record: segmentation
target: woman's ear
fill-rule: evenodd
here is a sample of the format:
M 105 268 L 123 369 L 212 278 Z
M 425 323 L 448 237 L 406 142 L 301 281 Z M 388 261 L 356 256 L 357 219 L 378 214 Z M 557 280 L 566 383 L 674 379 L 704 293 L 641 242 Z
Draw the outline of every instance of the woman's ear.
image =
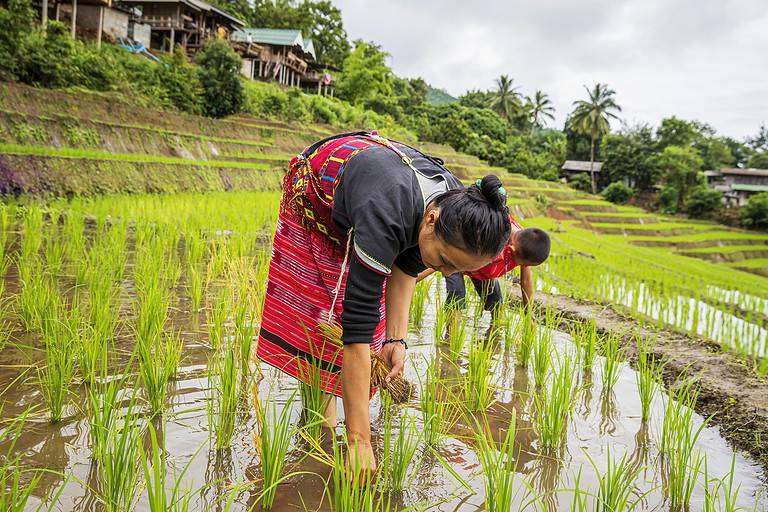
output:
M 440 213 L 439 208 L 431 208 L 426 212 L 424 222 L 424 226 L 428 229 L 430 233 L 434 231 L 436 223 L 439 217 Z

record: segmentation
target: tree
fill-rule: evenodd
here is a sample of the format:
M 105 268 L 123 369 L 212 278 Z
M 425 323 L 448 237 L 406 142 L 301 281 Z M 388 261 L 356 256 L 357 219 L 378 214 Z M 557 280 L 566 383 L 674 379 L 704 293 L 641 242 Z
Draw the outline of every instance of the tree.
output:
M 723 195 L 721 191 L 710 188 L 705 185 L 702 185 L 695 188 L 686 200 L 686 211 L 690 217 L 697 218 L 710 218 L 714 212 L 720 209 L 722 205 Z
M 521 107 L 519 94 L 517 91 L 518 87 L 513 87 L 514 79 L 509 78 L 506 74 L 500 76 L 496 81 L 497 88 L 494 92 L 490 105 L 490 107 L 509 123 L 512 124 L 516 113 Z
M 544 126 L 543 118 L 555 119 L 553 113 L 555 110 L 553 105 L 547 94 L 539 90 L 537 90 L 532 98 L 526 98 L 529 104 L 529 109 L 533 126 L 540 128 Z
M 632 127 L 626 127 L 616 134 L 610 134 L 603 138 L 600 148 L 600 155 L 604 164 L 602 170 L 608 177 L 611 182 L 625 180 L 639 192 L 647 192 L 651 191 L 661 176 L 661 172 L 654 158 L 656 147 L 653 135 L 652 128 L 646 125 L 640 125 Z
M 604 189 L 602 190 L 601 195 L 608 201 L 617 204 L 624 204 L 631 198 L 635 191 L 630 187 L 621 182 L 613 182 Z
M 239 111 L 244 102 L 244 92 L 240 77 L 241 60 L 227 42 L 221 39 L 216 39 L 207 43 L 196 57 L 196 62 L 199 66 L 198 75 L 202 87 L 203 111 L 206 115 L 213 117 L 221 117 L 235 113 Z
M 459 103 L 463 106 L 475 108 L 488 108 L 492 102 L 495 94 L 491 91 L 470 90 L 463 95 L 459 97 Z
M 610 119 L 618 119 L 616 112 L 621 112 L 621 107 L 616 103 L 614 98 L 615 92 L 604 84 L 597 83 L 591 90 L 585 87 L 588 93 L 588 100 L 578 100 L 573 103 L 575 109 L 571 116 L 571 122 L 575 128 L 583 133 L 589 133 L 591 141 L 590 148 L 590 157 L 592 192 L 596 193 L 597 189 L 595 175 L 593 168 L 595 159 L 595 144 L 597 139 L 610 131 Z
M 702 166 L 702 160 L 695 148 L 691 147 L 667 146 L 658 157 L 658 164 L 664 173 L 664 179 L 667 185 L 677 190 L 676 207 L 676 211 L 681 211 L 690 190 L 698 181 L 698 174 Z
M 19 66 L 23 57 L 20 53 L 20 47 L 25 37 L 32 29 L 33 12 L 30 6 L 29 0 L 8 0 L 7 9 L 0 9 L 0 79 L 16 79 L 19 71 Z
M 753 137 L 747 139 L 746 143 L 753 151 L 758 152 L 763 152 L 768 151 L 768 127 L 764 123 L 760 128 L 758 133 Z
M 758 153 L 751 157 L 748 161 L 747 167 L 751 168 L 760 169 L 768 169 L 768 151 L 761 152 L 763 153 Z
M 742 225 L 748 228 L 768 230 L 768 192 L 763 192 L 750 197 L 745 205 L 741 208 L 740 216 Z
M 362 104 L 367 100 L 371 100 L 378 96 L 390 96 L 392 92 L 393 73 L 386 63 L 385 59 L 389 55 L 377 45 L 362 41 L 356 41 L 354 49 L 344 61 L 343 71 L 335 86 L 340 97 L 354 104 Z

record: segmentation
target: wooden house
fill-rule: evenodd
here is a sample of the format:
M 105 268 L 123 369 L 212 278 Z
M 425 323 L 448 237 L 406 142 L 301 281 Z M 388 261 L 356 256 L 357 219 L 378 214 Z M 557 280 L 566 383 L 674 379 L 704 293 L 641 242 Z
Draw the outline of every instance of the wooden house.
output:
M 136 8 L 139 13 L 137 17 L 139 22 L 150 26 L 150 48 L 162 51 L 172 51 L 175 45 L 181 45 L 188 53 L 193 53 L 202 48 L 206 41 L 215 37 L 226 38 L 233 32 L 245 26 L 244 22 L 221 9 L 202 0 L 121 0 L 124 4 Z
M 768 192 L 768 170 L 761 169 L 741 168 L 724 168 L 717 171 L 705 171 L 705 175 L 710 186 L 723 192 L 724 202 L 729 205 L 743 206 L 751 195 L 763 192 Z
M 310 64 L 316 60 L 314 45 L 311 39 L 304 39 L 300 30 L 284 29 L 246 28 L 234 32 L 230 38 L 235 48 L 243 57 L 242 74 L 248 78 L 275 81 L 281 84 L 298 87 L 307 78 Z
M 95 40 L 97 45 L 101 44 L 104 35 L 114 41 L 129 36 L 129 27 L 132 10 L 117 0 L 34 0 L 31 5 L 40 12 L 40 21 L 44 26 L 50 18 L 70 26 L 70 32 L 73 39 L 79 36 Z M 0 0 L 0 6 L 7 5 L 7 1 Z

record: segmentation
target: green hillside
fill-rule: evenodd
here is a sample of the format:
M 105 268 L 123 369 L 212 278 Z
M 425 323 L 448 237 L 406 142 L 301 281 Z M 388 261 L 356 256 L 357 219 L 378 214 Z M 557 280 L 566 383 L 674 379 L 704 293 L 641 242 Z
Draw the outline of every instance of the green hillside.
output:
M 446 104 L 453 103 L 459 100 L 449 94 L 444 90 L 435 88 L 431 86 L 428 86 L 427 97 L 427 102 L 432 105 L 441 105 Z

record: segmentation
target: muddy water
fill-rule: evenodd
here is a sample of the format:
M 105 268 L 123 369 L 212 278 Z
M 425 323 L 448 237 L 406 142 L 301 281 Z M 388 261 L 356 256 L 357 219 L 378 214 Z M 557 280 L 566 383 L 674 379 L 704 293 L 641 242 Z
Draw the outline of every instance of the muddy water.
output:
M 498 389 L 495 402 L 487 412 L 496 438 L 501 438 L 514 414 L 517 418 L 516 448 L 519 478 L 517 509 L 533 494 L 541 496 L 544 510 L 569 510 L 575 476 L 581 471 L 581 487 L 593 493 L 597 488 L 597 474 L 604 471 L 607 451 L 619 458 L 624 455 L 642 470 L 636 484 L 636 495 L 643 496 L 641 510 L 666 510 L 661 487 L 662 475 L 657 446 L 665 400 L 657 396 L 649 424 L 642 424 L 634 371 L 625 365 L 612 392 L 605 394 L 600 378 L 599 357 L 590 379 L 584 379 L 563 451 L 556 456 L 540 454 L 531 419 L 533 376 L 515 366 L 514 356 L 502 347 L 498 350 L 495 380 Z M 185 487 L 198 490 L 193 501 L 193 510 L 221 510 L 232 486 L 260 478 L 259 458 L 250 435 L 256 429 L 252 415 L 245 419 L 229 450 L 219 452 L 209 449 L 206 405 L 207 383 L 205 368 L 207 357 L 203 332 L 193 318 L 183 317 L 175 320 L 184 324 L 185 360 L 171 391 L 172 403 L 166 418 L 149 424 L 163 439 L 171 468 L 169 477 L 185 470 Z M 44 413 L 33 415 L 17 445 L 25 468 L 46 468 L 52 472 L 43 476 L 29 511 L 63 484 L 64 488 L 56 510 L 100 510 L 95 493 L 95 469 L 90 459 L 88 423 L 75 405 L 62 423 L 54 426 L 47 423 Z M 472 430 L 459 422 L 439 449 L 439 453 L 475 491 L 464 489 L 428 450 L 420 450 L 411 465 L 412 478 L 403 495 L 396 498 L 397 504 L 425 506 L 419 510 L 466 511 L 483 510 L 484 500 L 480 467 L 468 437 Z M 300 462 L 298 449 L 291 454 L 288 469 L 315 473 L 293 477 L 279 487 L 275 510 L 330 510 L 326 484 L 330 469 L 311 458 Z M 0 355 L 0 390 L 8 388 L 2 398 L 6 406 L 4 415 L 13 415 L 41 401 L 31 372 L 15 380 L 29 363 L 29 354 L 7 347 Z M 433 342 L 434 311 L 427 309 L 421 332 L 413 334 L 406 377 L 417 383 L 428 358 L 439 357 L 441 373 L 449 378 L 461 372 L 443 356 L 444 349 Z M 767 491 L 760 468 L 747 457 L 736 454 L 735 480 L 741 484 L 739 504 L 759 510 L 768 510 Z M 705 428 L 698 444 L 708 457 L 710 477 L 720 477 L 727 472 L 733 452 L 714 428 Z M 296 390 L 296 383 L 272 368 L 264 367 L 258 386 L 258 397 L 283 405 Z M 257 501 L 260 485 L 243 486 L 235 501 L 234 510 L 247 510 Z M 375 436 L 381 432 L 381 405 L 377 396 L 370 404 Z M 568 334 L 555 331 L 555 345 L 560 353 L 573 348 Z M 412 414 L 422 428 L 416 403 L 398 409 L 397 414 Z M 704 492 L 699 484 L 694 494 L 691 510 L 700 510 Z M 474 328 L 482 336 L 488 326 L 488 314 Z M 144 492 L 139 495 L 136 510 L 147 510 Z M 292 418 L 297 421 L 300 410 L 296 404 Z M 704 420 L 696 414 L 696 425 Z M 83 404 L 82 396 L 73 403 Z

